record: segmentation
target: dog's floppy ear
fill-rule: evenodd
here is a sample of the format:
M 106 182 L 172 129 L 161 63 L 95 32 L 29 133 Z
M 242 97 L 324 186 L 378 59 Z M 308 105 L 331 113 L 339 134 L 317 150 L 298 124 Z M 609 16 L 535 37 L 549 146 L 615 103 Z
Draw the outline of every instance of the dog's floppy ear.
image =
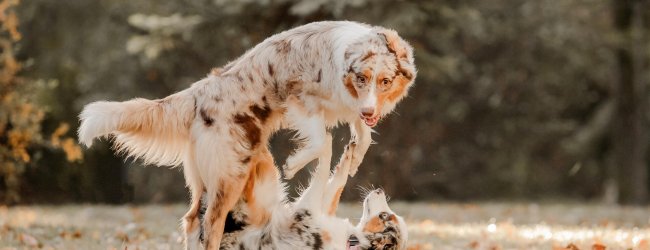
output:
M 408 60 L 409 54 L 410 45 L 406 44 L 399 36 L 396 31 L 389 29 L 383 29 L 377 33 L 385 43 L 391 53 L 394 53 L 399 60 L 404 60 L 404 59 Z
M 389 51 L 395 55 L 399 63 L 399 73 L 405 78 L 409 81 L 413 80 L 416 74 L 415 69 L 413 54 L 413 48 L 405 41 L 398 35 L 396 31 L 390 29 L 386 29 L 382 28 L 377 33 L 386 45 Z

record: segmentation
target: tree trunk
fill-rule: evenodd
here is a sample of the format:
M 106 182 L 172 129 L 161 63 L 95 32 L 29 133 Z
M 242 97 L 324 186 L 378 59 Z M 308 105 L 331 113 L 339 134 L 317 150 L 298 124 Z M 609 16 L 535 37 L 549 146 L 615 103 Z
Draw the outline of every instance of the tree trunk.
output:
M 618 166 L 618 176 L 620 192 L 619 201 L 624 204 L 641 204 L 647 202 L 648 188 L 648 174 L 646 161 L 647 141 L 646 125 L 644 117 L 646 109 L 646 90 L 643 75 L 643 53 L 640 53 L 641 32 L 644 32 L 641 24 L 642 0 L 613 0 L 614 16 L 614 23 L 621 41 L 616 49 L 619 76 L 614 83 L 614 96 L 617 105 L 613 121 L 613 142 L 615 162 Z

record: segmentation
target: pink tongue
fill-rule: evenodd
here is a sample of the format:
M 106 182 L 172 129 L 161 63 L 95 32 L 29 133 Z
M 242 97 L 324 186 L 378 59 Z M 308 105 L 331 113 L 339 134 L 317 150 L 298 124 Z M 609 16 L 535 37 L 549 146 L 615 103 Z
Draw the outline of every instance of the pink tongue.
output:
M 373 127 L 377 124 L 378 118 L 376 117 L 374 118 L 370 118 L 364 119 L 364 120 L 366 124 L 367 125 L 371 127 Z

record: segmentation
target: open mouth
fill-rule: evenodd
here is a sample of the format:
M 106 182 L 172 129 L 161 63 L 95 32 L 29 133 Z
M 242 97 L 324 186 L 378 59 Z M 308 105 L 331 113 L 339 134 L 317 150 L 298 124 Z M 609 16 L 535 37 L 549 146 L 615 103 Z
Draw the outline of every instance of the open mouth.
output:
M 361 119 L 363 119 L 366 125 L 370 127 L 372 127 L 376 126 L 380 118 L 380 117 L 378 114 L 377 116 L 371 117 L 367 117 L 361 116 Z

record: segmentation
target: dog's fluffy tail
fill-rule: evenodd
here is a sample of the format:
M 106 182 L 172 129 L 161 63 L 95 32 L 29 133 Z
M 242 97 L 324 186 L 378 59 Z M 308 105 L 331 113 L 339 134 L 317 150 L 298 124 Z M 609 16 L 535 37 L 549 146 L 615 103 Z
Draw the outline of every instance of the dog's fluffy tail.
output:
M 126 153 L 129 157 L 142 158 L 148 164 L 175 166 L 181 164 L 188 148 L 190 126 L 194 117 L 195 102 L 192 95 L 183 91 L 159 100 L 149 100 L 140 98 L 122 102 L 115 102 L 99 101 L 86 105 L 80 115 L 81 124 L 78 131 L 79 141 L 89 147 L 95 138 L 113 135 L 117 152 Z

